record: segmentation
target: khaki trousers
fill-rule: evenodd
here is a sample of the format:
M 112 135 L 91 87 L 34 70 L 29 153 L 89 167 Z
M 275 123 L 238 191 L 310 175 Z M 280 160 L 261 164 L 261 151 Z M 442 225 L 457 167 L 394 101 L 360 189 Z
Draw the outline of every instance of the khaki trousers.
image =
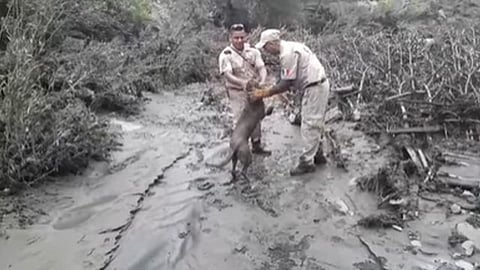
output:
M 323 147 L 325 127 L 325 117 L 330 89 L 330 84 L 328 79 L 321 84 L 319 84 L 305 88 L 302 100 L 301 123 L 301 133 L 304 144 L 302 153 L 299 158 L 301 163 L 313 164 L 314 157 L 319 147 Z
M 229 92 L 230 100 L 230 105 L 233 115 L 233 128 L 234 128 L 244 109 L 245 105 L 247 101 L 247 97 L 245 92 L 240 90 L 233 90 L 229 89 L 228 92 Z M 250 138 L 251 138 L 252 142 L 260 142 L 261 138 L 261 126 L 260 121 L 259 123 L 254 130 Z

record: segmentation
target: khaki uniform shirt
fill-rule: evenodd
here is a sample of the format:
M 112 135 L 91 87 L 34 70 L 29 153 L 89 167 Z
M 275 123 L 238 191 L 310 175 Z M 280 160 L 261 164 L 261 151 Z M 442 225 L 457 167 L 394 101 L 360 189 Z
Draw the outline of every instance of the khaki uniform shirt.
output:
M 325 78 L 326 79 L 325 69 L 316 56 L 307 46 L 299 42 L 287 41 L 282 40 L 280 43 L 280 54 L 281 74 L 280 78 L 283 80 L 294 80 L 294 87 L 298 90 L 302 90 L 307 86 L 312 83 L 318 82 Z
M 220 54 L 218 59 L 219 63 L 219 70 L 221 75 L 228 71 L 232 72 L 232 74 L 240 78 L 249 80 L 250 79 L 257 78 L 259 75 L 257 70 L 265 65 L 259 50 L 246 44 L 245 45 L 244 50 L 241 52 L 237 50 L 232 46 L 227 46 Z M 226 85 L 227 89 L 238 90 L 243 90 L 241 86 L 232 83 L 226 80 Z

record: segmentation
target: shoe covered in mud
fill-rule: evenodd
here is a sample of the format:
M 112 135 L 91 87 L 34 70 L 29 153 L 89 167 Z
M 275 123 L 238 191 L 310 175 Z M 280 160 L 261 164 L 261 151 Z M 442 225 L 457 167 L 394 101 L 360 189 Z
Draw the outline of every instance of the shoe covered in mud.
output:
M 262 147 L 260 142 L 252 142 L 252 152 L 253 154 L 266 155 L 271 155 L 272 152 L 268 150 L 267 150 Z
M 314 164 L 310 164 L 302 162 L 300 162 L 296 167 L 289 171 L 291 176 L 295 176 L 310 173 L 315 171 L 315 169 L 316 169 Z
M 314 157 L 314 164 L 319 165 L 328 163 L 327 162 L 327 160 L 322 150 L 318 150 L 315 156 Z

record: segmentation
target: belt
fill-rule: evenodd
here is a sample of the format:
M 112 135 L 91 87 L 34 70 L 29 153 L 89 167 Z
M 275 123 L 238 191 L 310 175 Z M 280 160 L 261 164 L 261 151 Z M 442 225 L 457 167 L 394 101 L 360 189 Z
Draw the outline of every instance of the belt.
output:
M 314 86 L 321 84 L 324 84 L 322 83 L 326 82 L 327 78 L 323 77 L 320 81 L 313 82 L 306 85 L 305 88 L 311 87 Z

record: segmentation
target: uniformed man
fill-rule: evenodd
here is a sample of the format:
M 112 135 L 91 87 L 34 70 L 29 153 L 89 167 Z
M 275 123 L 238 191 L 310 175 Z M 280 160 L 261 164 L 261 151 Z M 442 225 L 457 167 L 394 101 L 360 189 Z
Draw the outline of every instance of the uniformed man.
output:
M 299 164 L 289 171 L 291 175 L 298 175 L 315 171 L 315 164 L 319 164 L 326 163 L 326 159 L 323 153 L 324 130 L 325 116 L 330 88 L 329 80 L 327 79 L 325 70 L 315 54 L 304 44 L 297 42 L 281 40 L 280 35 L 280 31 L 276 29 L 269 29 L 262 32 L 260 37 L 260 41 L 256 44 L 256 48 L 262 48 L 269 53 L 279 56 L 281 68 L 281 74 L 279 82 L 273 86 L 255 90 L 249 94 L 249 98 L 253 100 L 272 96 L 287 91 L 292 87 L 298 91 L 302 91 L 301 130 L 302 137 L 304 141 L 304 148 L 302 153 L 299 158 Z
M 225 78 L 225 84 L 233 115 L 234 124 L 237 122 L 244 108 L 247 97 L 245 90 L 247 84 L 251 79 L 261 84 L 265 82 L 267 74 L 266 68 L 260 52 L 258 49 L 249 46 L 247 42 L 247 34 L 242 24 L 235 24 L 231 26 L 229 31 L 230 43 L 219 55 L 219 59 L 220 74 Z M 259 122 L 251 136 L 252 152 L 258 154 L 270 155 L 271 151 L 265 150 L 261 145 L 261 125 Z

